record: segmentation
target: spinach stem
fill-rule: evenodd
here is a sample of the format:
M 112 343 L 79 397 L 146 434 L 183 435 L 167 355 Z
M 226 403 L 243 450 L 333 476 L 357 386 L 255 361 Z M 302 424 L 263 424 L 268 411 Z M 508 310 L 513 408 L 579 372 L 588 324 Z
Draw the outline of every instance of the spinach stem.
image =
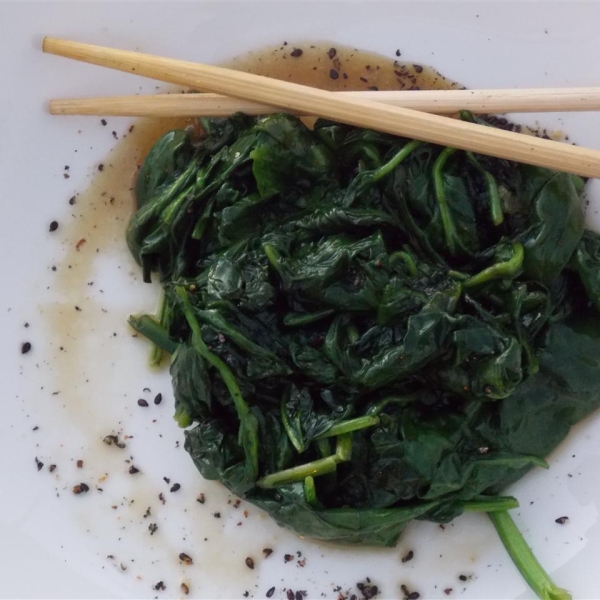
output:
M 145 315 L 131 315 L 128 320 L 131 327 L 136 331 L 145 337 L 157 347 L 163 350 L 169 354 L 173 354 L 179 345 L 170 338 L 167 331 L 153 316 L 144 314 Z
M 285 316 L 283 322 L 287 327 L 294 327 L 308 325 L 326 318 L 336 313 L 335 309 L 325 309 L 323 310 L 311 313 L 291 313 Z
M 572 596 L 566 590 L 557 587 L 535 557 L 510 515 L 505 511 L 497 511 L 488 513 L 508 553 L 528 584 L 541 600 L 571 600 Z
M 336 444 L 336 452 L 335 456 L 338 460 L 338 462 L 343 462 L 351 460 L 352 448 L 352 437 L 351 433 L 343 433 L 337 437 Z
M 192 343 L 197 352 L 211 365 L 217 369 L 233 400 L 240 422 L 240 428 L 239 432 L 240 442 L 244 448 L 250 477 L 255 479 L 258 473 L 258 423 L 255 416 L 251 414 L 248 405 L 244 399 L 235 377 L 227 365 L 217 356 L 210 351 L 202 339 L 200 326 L 195 316 L 186 290 L 179 286 L 174 289 L 182 302 L 182 309 L 192 333 Z
M 166 330 L 168 330 L 168 325 L 167 321 L 168 317 L 168 304 L 167 304 L 164 291 L 162 292 L 157 313 L 157 319 L 160 326 Z M 164 354 L 162 347 L 154 342 L 152 342 L 149 358 L 149 363 L 151 367 L 159 367 L 162 361 Z
M 279 261 L 279 255 L 272 244 L 263 244 L 263 250 L 268 260 L 271 265 L 276 271 L 281 272 L 281 267 Z
M 513 255 L 508 261 L 497 263 L 485 269 L 479 273 L 471 277 L 462 284 L 464 288 L 471 288 L 496 279 L 513 277 L 518 274 L 522 266 L 524 258 L 524 248 L 520 242 L 515 242 L 512 247 Z
M 363 416 L 357 418 L 339 422 L 334 425 L 327 431 L 317 437 L 316 439 L 321 439 L 328 438 L 351 432 L 360 430 L 378 425 L 380 421 L 379 417 L 375 416 Z
M 317 504 L 316 488 L 313 476 L 308 475 L 304 481 L 304 489 L 305 499 L 308 504 L 313 506 Z
M 288 388 L 282 399 L 281 406 L 281 420 L 289 439 L 296 450 L 300 454 L 306 450 L 306 446 L 301 435 L 298 434 L 292 425 L 287 409 L 287 403 L 289 399 L 290 392 Z
M 267 475 L 257 482 L 258 487 L 267 489 L 279 487 L 293 483 L 303 481 L 310 476 L 314 477 L 334 472 L 337 468 L 338 460 L 336 454 L 322 459 L 318 459 L 314 461 Z
M 486 185 L 489 197 L 491 218 L 494 225 L 499 226 L 504 221 L 504 217 L 501 199 L 499 195 L 498 188 L 496 181 L 492 174 L 483 168 L 472 152 L 466 152 L 468 159 L 480 173 L 483 177 Z
M 437 201 L 442 219 L 442 223 L 449 252 L 453 255 L 456 253 L 456 232 L 454 222 L 450 212 L 446 197 L 444 181 L 444 168 L 447 161 L 457 150 L 451 147 L 446 147 L 440 154 L 434 163 L 433 170 L 434 184 Z
M 195 313 L 200 319 L 218 331 L 222 332 L 235 344 L 241 349 L 247 352 L 248 354 L 268 357 L 278 362 L 280 361 L 274 354 L 249 339 L 236 328 L 232 326 L 222 317 L 218 311 L 214 310 L 199 310 Z
M 483 496 L 476 499 L 462 503 L 465 512 L 482 512 L 503 511 L 513 509 L 519 507 L 519 503 L 516 498 L 508 496 L 486 497 Z
M 176 422 L 180 428 L 185 428 L 192 424 L 193 421 L 191 417 L 188 413 L 183 406 L 179 406 L 176 410 L 173 417 Z
M 373 416 L 379 416 L 389 404 L 394 404 L 402 406 L 407 405 L 418 399 L 419 395 L 417 392 L 400 396 L 389 396 L 385 397 L 374 404 L 368 409 L 367 414 Z
M 408 252 L 404 251 L 397 251 L 390 255 L 389 261 L 391 266 L 398 259 L 402 260 L 405 264 L 408 270 L 411 277 L 416 277 L 418 273 L 416 265 L 414 260 L 412 256 Z
M 267 475 L 258 481 L 257 485 L 262 488 L 269 489 L 291 484 L 305 481 L 307 477 L 315 477 L 335 472 L 337 468 L 337 464 L 350 460 L 352 448 L 352 438 L 351 434 L 342 434 L 337 439 L 336 450 L 335 454 L 301 465 L 280 471 Z
M 417 140 L 412 140 L 403 146 L 401 150 L 394 155 L 389 161 L 376 170 L 373 176 L 373 181 L 376 182 L 386 176 L 417 148 L 419 146 L 423 143 Z

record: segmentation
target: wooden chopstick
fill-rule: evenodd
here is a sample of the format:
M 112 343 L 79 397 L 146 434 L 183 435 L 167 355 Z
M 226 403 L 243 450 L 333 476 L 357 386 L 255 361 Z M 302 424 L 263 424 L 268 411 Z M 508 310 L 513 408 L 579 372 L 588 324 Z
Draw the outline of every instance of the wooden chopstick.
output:
M 454 114 L 461 110 L 468 110 L 476 114 L 493 114 L 513 112 L 546 112 L 593 111 L 600 110 L 600 87 L 588 88 L 507 89 L 487 90 L 447 90 L 334 92 L 336 96 L 361 99 L 437 114 Z M 167 94 L 59 99 L 50 101 L 50 114 L 70 115 L 133 116 L 165 117 L 226 116 L 238 112 L 254 115 L 264 115 L 282 110 L 276 107 L 241 99 L 209 93 Z
M 401 136 L 465 150 L 590 177 L 600 177 L 600 151 L 560 143 L 452 119 L 401 107 L 391 106 L 367 100 L 345 97 L 315 88 L 213 66 L 47 37 L 42 41 L 45 52 L 197 89 L 275 106 L 305 114 L 316 114 L 339 122 L 373 129 Z

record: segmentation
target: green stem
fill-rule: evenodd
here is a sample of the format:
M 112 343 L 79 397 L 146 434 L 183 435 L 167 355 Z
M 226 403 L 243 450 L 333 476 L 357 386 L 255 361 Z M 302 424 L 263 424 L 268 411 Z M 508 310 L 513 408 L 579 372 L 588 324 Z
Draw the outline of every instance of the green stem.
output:
M 484 178 L 489 196 L 491 217 L 494 225 L 499 226 L 504 220 L 501 198 L 500 198 L 496 181 L 492 174 L 483 168 L 472 152 L 467 152 L 467 159 L 471 162 Z
M 305 499 L 308 504 L 314 506 L 317 504 L 316 488 L 313 476 L 307 476 L 304 481 L 304 489 Z
M 263 244 L 263 250 L 268 260 L 271 265 L 276 271 L 281 272 L 280 259 L 279 255 L 272 244 Z
M 303 326 L 314 323 L 333 315 L 336 311 L 333 309 L 325 309 L 317 312 L 304 314 L 300 313 L 291 313 L 285 316 L 283 322 L 285 326 L 292 327 Z
M 471 288 L 496 279 L 513 277 L 518 274 L 522 266 L 524 258 L 524 248 L 520 242 L 515 242 L 512 247 L 513 251 L 513 255 L 510 260 L 503 262 L 497 263 L 485 269 L 479 273 L 471 277 L 461 285 L 465 288 Z
M 412 140 L 405 145 L 394 157 L 374 172 L 373 181 L 376 182 L 386 176 L 417 148 L 419 146 L 424 143 L 416 140 Z
M 168 353 L 173 354 L 179 345 L 171 339 L 166 329 L 159 324 L 154 317 L 147 315 L 133 315 L 129 317 L 128 321 L 132 328 L 152 342 L 156 346 Z
M 416 265 L 414 260 L 412 256 L 408 252 L 402 251 L 398 251 L 391 254 L 389 260 L 391 266 L 397 259 L 401 259 L 405 264 L 411 276 L 412 277 L 416 277 L 418 273 Z
M 535 557 L 509 514 L 505 511 L 488 513 L 508 553 L 528 584 L 541 600 L 571 600 L 572 596 L 565 590 L 556 586 Z
M 357 418 L 339 422 L 334 425 L 327 431 L 317 437 L 316 439 L 321 439 L 333 437 L 347 433 L 360 430 L 378 425 L 380 421 L 379 417 L 375 416 L 363 416 Z
M 352 324 L 349 324 L 346 329 L 346 333 L 347 335 L 348 341 L 350 344 L 354 344 L 360 337 L 359 331 L 358 330 L 356 326 Z
M 267 489 L 279 487 L 299 482 L 304 482 L 307 477 L 315 477 L 324 475 L 335 472 L 337 468 L 337 464 L 350 460 L 352 449 L 352 438 L 351 434 L 344 434 L 337 437 L 336 451 L 333 455 L 301 465 L 273 473 L 264 477 L 257 482 L 257 486 Z
M 447 245 L 450 254 L 454 255 L 456 252 L 456 232 L 454 223 L 447 202 L 443 174 L 443 170 L 447 161 L 457 150 L 448 146 L 440 154 L 434 163 L 433 170 L 434 184 L 436 197 L 440 212 Z
M 193 421 L 191 417 L 184 408 L 183 406 L 179 406 L 175 412 L 173 418 L 177 423 L 180 428 L 185 428 L 192 424 Z
M 192 239 L 196 240 L 200 240 L 204 234 L 204 233 L 209 222 L 214 202 L 215 201 L 211 199 L 205 206 L 202 213 L 199 217 L 193 230 L 191 235 Z
M 285 430 L 292 444 L 298 453 L 302 453 L 307 449 L 303 439 L 298 433 L 298 428 L 293 427 L 287 411 L 287 403 L 289 399 L 290 391 L 288 387 L 283 397 L 281 404 L 281 419 Z
M 401 396 L 388 396 L 382 399 L 370 407 L 366 414 L 373 416 L 379 416 L 389 404 L 395 404 L 403 406 L 411 403 L 418 399 L 419 395 L 418 392 Z
M 249 478 L 255 479 L 258 473 L 258 423 L 255 416 L 251 414 L 248 405 L 244 399 L 235 377 L 227 365 L 217 356 L 211 352 L 205 344 L 202 338 L 200 326 L 194 315 L 192 307 L 186 290 L 181 287 L 175 287 L 176 293 L 182 301 L 182 307 L 184 315 L 192 332 L 192 344 L 196 351 L 212 366 L 217 369 L 231 396 L 240 420 L 239 439 L 245 451 L 246 457 L 247 474 Z
M 234 327 L 229 324 L 216 310 L 197 310 L 195 314 L 203 321 L 218 331 L 222 332 L 226 336 L 241 349 L 251 355 L 255 355 L 267 357 L 279 362 L 279 360 L 276 355 L 250 340 Z
M 325 458 L 316 460 L 299 466 L 287 469 L 267 475 L 257 482 L 258 487 L 267 489 L 279 487 L 293 483 L 303 481 L 310 476 L 314 477 L 330 473 L 336 470 L 338 462 L 338 456 L 334 455 Z
M 169 308 L 164 291 L 162 292 L 158 310 L 157 313 L 157 319 L 162 328 L 168 331 L 169 319 Z M 163 359 L 164 355 L 162 347 L 152 341 L 152 345 L 149 356 L 149 364 L 153 367 L 159 367 Z
M 482 496 L 474 500 L 464 502 L 463 507 L 465 512 L 481 512 L 504 511 L 520 507 L 517 499 L 509 496 L 503 497 L 486 497 Z
M 448 276 L 452 277 L 452 278 L 462 282 L 468 279 L 469 279 L 469 275 L 466 274 L 456 270 L 452 269 L 448 271 Z
M 336 442 L 336 452 L 335 456 L 338 462 L 343 462 L 351 460 L 352 448 L 352 433 L 345 433 L 338 436 Z

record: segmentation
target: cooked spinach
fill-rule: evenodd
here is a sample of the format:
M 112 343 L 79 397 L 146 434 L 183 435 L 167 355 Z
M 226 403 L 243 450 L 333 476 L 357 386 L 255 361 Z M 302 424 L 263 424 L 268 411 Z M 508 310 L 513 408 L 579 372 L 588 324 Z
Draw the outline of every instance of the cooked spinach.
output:
M 170 353 L 177 422 L 185 429 L 185 446 L 204 478 L 216 479 L 300 534 L 326 540 L 387 546 L 395 544 L 407 523 L 415 518 L 446 522 L 469 510 L 492 512 L 504 540 L 523 558 L 506 509 L 516 506 L 516 500 L 498 494 L 534 466 L 546 467 L 545 457 L 567 434 L 570 427 L 600 405 L 600 236 L 585 230 L 581 196 L 584 181 L 574 176 L 323 121 L 308 129 L 295 117 L 279 114 L 261 118 L 202 119 L 204 137 L 196 139 L 187 131 L 172 131 L 158 141 L 142 165 L 136 188 L 138 206 L 127 231 L 128 245 L 148 282 L 155 271 L 165 295 L 158 316 L 132 316 L 130 323 L 155 344 L 154 362 L 162 352 Z M 534 589 L 557 593 L 526 557 L 522 562 Z

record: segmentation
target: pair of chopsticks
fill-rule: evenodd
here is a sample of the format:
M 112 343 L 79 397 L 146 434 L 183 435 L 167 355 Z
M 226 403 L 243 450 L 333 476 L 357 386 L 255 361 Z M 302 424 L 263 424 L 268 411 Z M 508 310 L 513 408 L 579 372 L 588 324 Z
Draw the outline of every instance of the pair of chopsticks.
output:
M 600 110 L 600 89 L 542 90 L 489 90 L 485 91 L 453 90 L 394 92 L 331 92 L 297 84 L 219 67 L 47 37 L 43 41 L 43 52 L 58 55 L 212 93 L 59 100 L 51 101 L 51 113 L 56 114 L 76 114 L 180 116 L 223 115 L 240 110 L 254 114 L 283 110 L 304 115 L 316 115 L 343 123 L 372 129 L 396 135 L 589 177 L 600 177 L 600 151 L 566 144 L 453 119 L 428 112 L 451 113 L 464 109 L 481 112 L 564 110 Z

